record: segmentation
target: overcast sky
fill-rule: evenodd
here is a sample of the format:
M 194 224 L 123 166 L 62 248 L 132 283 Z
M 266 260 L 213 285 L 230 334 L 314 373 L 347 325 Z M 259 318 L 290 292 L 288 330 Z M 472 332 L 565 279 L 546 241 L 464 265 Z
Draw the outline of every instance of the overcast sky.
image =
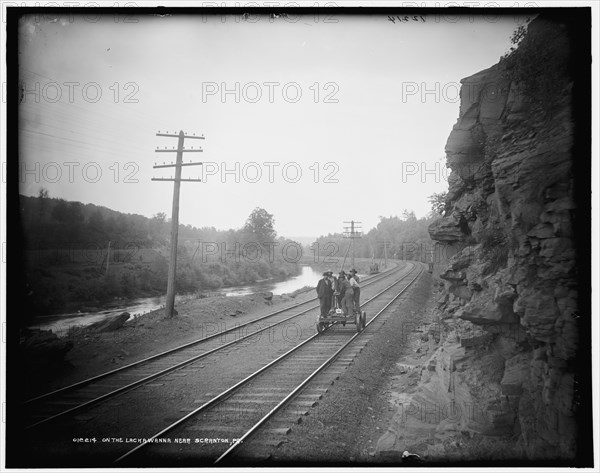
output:
M 155 148 L 176 147 L 177 139 L 155 137 L 157 131 L 203 134 L 206 140 L 185 140 L 186 147 L 203 147 L 204 153 L 186 153 L 183 159 L 211 163 L 203 167 L 184 167 L 183 177 L 204 177 L 205 183 L 182 183 L 180 222 L 200 227 L 239 228 L 257 205 L 274 214 L 278 233 L 285 236 L 316 236 L 342 230 L 344 220 L 357 219 L 366 231 L 377 224 L 379 216 L 401 215 L 403 209 L 414 210 L 419 218 L 429 211 L 428 195 L 447 189 L 443 146 L 458 116 L 458 81 L 496 63 L 510 46 L 510 35 L 522 19 L 517 16 L 445 18 L 433 15 L 392 23 L 387 16 L 342 16 L 333 14 L 325 24 L 323 15 L 274 19 L 263 17 L 141 16 L 125 17 L 27 17 L 22 20 L 19 48 L 20 76 L 26 92 L 20 107 L 20 163 L 32 172 L 21 174 L 21 193 L 35 196 L 43 185 L 52 196 L 105 206 L 119 211 L 151 216 L 159 211 L 171 215 L 173 183 L 151 181 L 151 177 L 171 177 L 173 170 L 152 168 L 153 164 L 174 161 L 176 153 L 154 153 Z

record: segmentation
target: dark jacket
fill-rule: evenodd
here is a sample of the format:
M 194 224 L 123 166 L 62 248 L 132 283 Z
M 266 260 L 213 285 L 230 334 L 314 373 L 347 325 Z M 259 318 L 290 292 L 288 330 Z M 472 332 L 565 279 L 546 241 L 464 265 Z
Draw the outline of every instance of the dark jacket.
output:
M 321 279 L 318 282 L 316 289 L 319 298 L 330 297 L 331 293 L 331 284 L 329 280 Z
M 350 282 L 345 278 L 343 278 L 340 282 L 340 289 L 339 291 L 341 296 L 343 297 L 347 294 L 348 294 L 352 295 L 354 291 L 350 284 Z

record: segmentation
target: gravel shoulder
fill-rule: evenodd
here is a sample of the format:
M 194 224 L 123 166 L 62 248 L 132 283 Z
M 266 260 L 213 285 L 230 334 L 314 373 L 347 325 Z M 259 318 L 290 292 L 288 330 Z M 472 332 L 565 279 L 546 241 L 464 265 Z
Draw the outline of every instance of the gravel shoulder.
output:
M 136 318 L 115 331 L 98 333 L 83 329 L 70 331 L 65 338 L 73 342 L 73 348 L 67 353 L 63 362 L 52 369 L 24 379 L 28 384 L 23 387 L 28 396 L 50 391 L 102 373 L 106 372 L 212 334 L 233 328 L 277 310 L 309 300 L 316 296 L 314 290 L 310 289 L 294 296 L 284 295 L 273 296 L 271 300 L 267 300 L 260 294 L 232 297 L 212 297 L 187 301 L 175 307 L 179 314 L 171 319 L 165 319 L 163 309 L 157 310 Z
M 236 327 L 277 310 L 316 298 L 315 288 L 306 287 L 289 294 L 273 295 L 269 293 L 259 293 L 233 297 L 217 296 L 188 300 L 175 305 L 179 315 L 170 319 L 165 318 L 163 308 L 140 316 L 114 331 L 98 333 L 85 328 L 69 331 L 66 336 L 61 338 L 73 344 L 61 363 L 45 364 L 40 368 L 35 362 L 29 365 L 23 365 L 24 371 L 32 375 L 23 376 L 20 387 L 23 397 L 27 398 L 42 394 L 115 369 L 215 333 Z M 361 260 L 355 265 L 362 274 L 366 274 L 368 264 Z M 269 294 L 273 296 L 267 300 L 264 296 Z M 260 325 L 268 324 L 268 319 Z
M 233 382 L 226 377 L 241 378 L 247 376 L 240 372 L 248 368 L 248 362 L 253 361 L 261 365 L 267 362 L 259 360 L 259 355 L 271 359 L 275 357 L 269 350 L 287 350 L 290 340 L 279 340 L 277 330 L 268 346 L 255 343 L 244 343 L 245 347 L 236 345 L 216 354 L 213 360 L 193 365 L 97 406 L 76 416 L 73 422 L 64 422 L 59 426 L 47 426 L 48 430 L 27 438 L 25 444 L 29 445 L 32 451 L 43 451 L 58 452 L 59 461 L 74 461 L 82 458 L 100 466 L 107 456 L 113 455 L 112 444 L 101 445 L 90 450 L 88 445 L 71 443 L 70 438 L 147 437 L 199 404 L 205 399 L 224 389 L 220 384 L 229 385 Z M 261 294 L 257 297 L 205 299 L 178 306 L 179 313 L 176 319 L 165 320 L 159 311 L 156 320 L 149 316 L 138 318 L 131 324 L 136 328 L 128 333 L 128 329 L 122 328 L 113 333 L 90 335 L 81 337 L 78 349 L 85 354 L 72 360 L 72 375 L 82 374 L 84 368 L 90 369 L 90 365 L 102 372 L 107 370 L 107 365 L 118 365 L 128 362 L 114 357 L 116 350 L 130 350 L 126 356 L 145 357 L 151 340 L 160 341 L 155 344 L 161 351 L 166 349 L 165 340 L 161 340 L 156 334 L 162 334 L 176 345 L 183 343 L 185 337 L 198 338 L 202 336 L 201 329 L 209 325 L 216 330 L 232 327 L 217 324 L 215 320 L 232 317 L 237 324 L 305 300 L 313 300 L 314 289 L 293 298 L 274 298 L 273 305 L 266 304 Z M 317 308 L 305 317 L 300 328 L 303 334 L 315 333 L 314 322 L 317 312 Z M 104 349 L 102 356 L 92 356 L 95 362 L 86 364 L 85 357 Z M 382 280 L 365 293 L 378 291 L 377 284 L 384 286 L 390 283 Z M 153 324 L 151 329 L 145 330 L 146 324 Z M 185 333 L 186 327 L 191 327 L 190 333 Z
M 290 294 L 275 295 L 267 301 L 261 293 L 230 297 L 218 296 L 189 300 L 175 305 L 179 315 L 170 319 L 165 318 L 163 309 L 156 310 L 138 317 L 114 331 L 97 333 L 84 328 L 80 330 L 70 330 L 63 339 L 72 342 L 73 346 L 66 354 L 63 362 L 40 368 L 34 364 L 30 366 L 24 366 L 26 372 L 33 375 L 22 376 L 20 389 L 24 398 L 30 398 L 118 368 L 204 337 L 216 333 L 236 327 L 277 310 L 316 298 L 316 294 L 313 288 L 305 288 Z M 269 318 L 259 323 L 261 328 L 269 323 Z M 361 271 L 366 266 L 363 262 L 356 265 Z

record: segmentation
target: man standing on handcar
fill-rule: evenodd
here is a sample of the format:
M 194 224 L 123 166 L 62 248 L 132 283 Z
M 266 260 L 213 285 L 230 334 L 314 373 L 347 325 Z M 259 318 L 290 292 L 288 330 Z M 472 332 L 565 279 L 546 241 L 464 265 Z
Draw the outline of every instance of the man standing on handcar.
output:
M 355 311 L 360 312 L 360 279 L 355 268 L 350 270 L 351 277 L 350 281 L 353 288 L 353 303 Z
M 318 282 L 316 290 L 320 303 L 320 311 L 321 317 L 326 317 L 328 314 L 331 307 L 331 283 L 328 272 L 324 272 L 322 275 L 323 277 Z

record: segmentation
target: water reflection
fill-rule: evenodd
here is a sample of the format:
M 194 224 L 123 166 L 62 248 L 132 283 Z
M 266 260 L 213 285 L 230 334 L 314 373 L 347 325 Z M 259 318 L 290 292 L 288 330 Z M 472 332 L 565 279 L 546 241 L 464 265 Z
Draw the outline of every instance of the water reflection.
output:
M 245 295 L 258 292 L 271 292 L 275 295 L 279 295 L 293 292 L 305 286 L 316 286 L 319 279 L 323 275 L 309 266 L 303 266 L 301 274 L 286 280 L 278 282 L 266 281 L 247 286 L 232 288 L 224 288 L 219 292 L 224 292 L 226 296 L 232 296 Z
M 167 296 L 159 296 L 118 301 L 104 305 L 102 309 L 86 312 L 69 313 L 46 316 L 36 318 L 30 328 L 37 328 L 45 330 L 51 330 L 59 336 L 65 335 L 72 326 L 86 326 L 120 314 L 124 312 L 129 312 L 131 316 L 143 314 L 163 307 Z M 303 266 L 301 274 L 283 281 L 263 281 L 252 285 L 224 288 L 217 291 L 228 296 L 237 296 L 260 292 L 271 292 L 275 295 L 279 295 L 293 292 L 305 286 L 315 286 L 322 274 L 308 266 Z M 195 294 L 176 296 L 176 303 L 195 298 Z

